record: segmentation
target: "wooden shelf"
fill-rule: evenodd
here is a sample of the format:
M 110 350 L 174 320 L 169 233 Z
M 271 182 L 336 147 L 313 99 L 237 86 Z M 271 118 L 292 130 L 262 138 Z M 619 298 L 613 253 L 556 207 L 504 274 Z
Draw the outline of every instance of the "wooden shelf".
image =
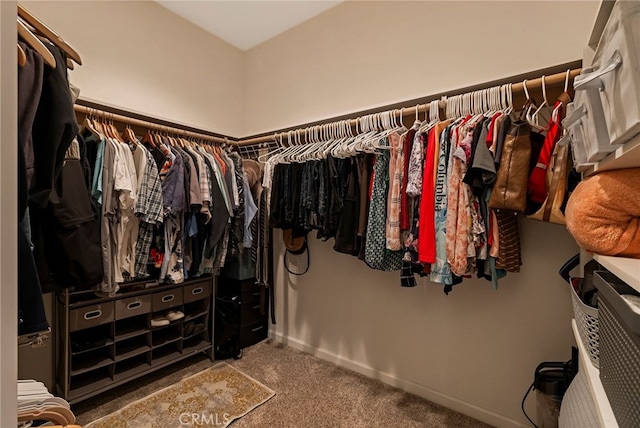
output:
M 595 254 L 592 256 L 596 261 L 602 265 L 612 273 L 640 293 L 640 259 L 636 259 L 620 257 L 606 256 Z
M 596 412 L 598 416 L 600 427 L 613 428 L 619 427 L 618 425 L 607 397 L 599 377 L 599 370 L 591 363 L 588 352 L 585 347 L 581 342 L 577 326 L 575 320 L 571 320 L 572 328 L 579 351 L 579 370 L 586 373 L 587 380 L 593 400 L 596 405 Z

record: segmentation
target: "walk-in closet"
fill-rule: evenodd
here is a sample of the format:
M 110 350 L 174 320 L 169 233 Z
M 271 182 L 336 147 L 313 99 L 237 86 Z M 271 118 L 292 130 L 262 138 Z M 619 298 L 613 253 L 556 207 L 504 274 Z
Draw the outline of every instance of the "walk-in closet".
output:
M 0 1 L 1 42 L 0 167 L 0 427 L 372 427 L 640 427 L 640 129 L 640 3 L 631 1 L 48 1 Z

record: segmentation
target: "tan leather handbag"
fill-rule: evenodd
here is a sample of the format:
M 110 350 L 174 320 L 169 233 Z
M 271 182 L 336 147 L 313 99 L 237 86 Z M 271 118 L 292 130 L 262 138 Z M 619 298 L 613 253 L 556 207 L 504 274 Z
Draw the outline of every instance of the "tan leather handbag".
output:
M 501 209 L 521 212 L 525 212 L 527 201 L 527 190 L 531 152 L 531 143 L 530 136 L 531 128 L 530 124 L 523 120 L 519 120 L 512 123 L 504 143 L 496 179 L 489 202 L 489 207 L 493 209 Z

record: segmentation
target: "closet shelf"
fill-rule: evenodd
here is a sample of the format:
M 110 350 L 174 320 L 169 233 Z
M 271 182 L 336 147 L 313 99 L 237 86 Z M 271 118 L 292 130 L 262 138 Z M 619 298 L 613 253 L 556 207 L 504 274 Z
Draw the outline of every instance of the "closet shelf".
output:
M 583 173 L 586 176 L 591 175 L 595 173 L 610 170 L 636 167 L 640 167 L 640 134 L 619 147 L 605 158 Z
M 104 356 L 98 355 L 98 356 L 82 361 L 76 364 L 75 369 L 71 370 L 71 376 L 75 376 L 90 372 L 103 367 L 110 366 L 115 361 L 109 356 Z
M 150 329 L 142 328 L 136 326 L 132 326 L 132 327 L 126 330 L 122 330 L 122 331 L 117 333 L 115 339 L 116 342 L 124 341 L 124 340 L 132 338 L 149 333 Z
M 640 259 L 626 258 L 622 257 L 606 256 L 595 254 L 594 253 L 593 258 L 616 276 L 633 288 L 640 293 Z
M 616 428 L 618 425 L 605 392 L 599 376 L 599 371 L 590 361 L 588 352 L 580 339 L 579 333 L 575 319 L 571 319 L 573 333 L 579 350 L 579 370 L 585 372 L 593 401 L 596 403 L 596 410 L 599 420 L 599 426 L 609 428 Z

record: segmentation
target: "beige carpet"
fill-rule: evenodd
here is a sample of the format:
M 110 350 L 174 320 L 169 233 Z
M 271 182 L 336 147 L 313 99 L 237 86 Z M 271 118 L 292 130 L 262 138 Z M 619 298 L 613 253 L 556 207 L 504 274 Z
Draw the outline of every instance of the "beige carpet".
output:
M 86 428 L 170 428 L 178 426 L 191 427 L 199 426 L 224 428 L 234 420 L 245 415 L 274 396 L 276 393 L 223 361 L 211 367 L 128 405 L 87 425 Z
M 335 427 L 354 428 L 363 427 L 485 428 L 489 425 L 430 402 L 422 398 L 340 367 L 311 355 L 271 341 L 266 341 L 245 350 L 243 359 L 237 360 L 227 360 L 228 363 L 277 392 L 276 396 L 231 424 L 229 428 L 262 427 L 287 428 L 314 428 Z M 71 407 L 81 425 L 115 411 L 129 403 L 213 365 L 205 356 L 195 356 Z

